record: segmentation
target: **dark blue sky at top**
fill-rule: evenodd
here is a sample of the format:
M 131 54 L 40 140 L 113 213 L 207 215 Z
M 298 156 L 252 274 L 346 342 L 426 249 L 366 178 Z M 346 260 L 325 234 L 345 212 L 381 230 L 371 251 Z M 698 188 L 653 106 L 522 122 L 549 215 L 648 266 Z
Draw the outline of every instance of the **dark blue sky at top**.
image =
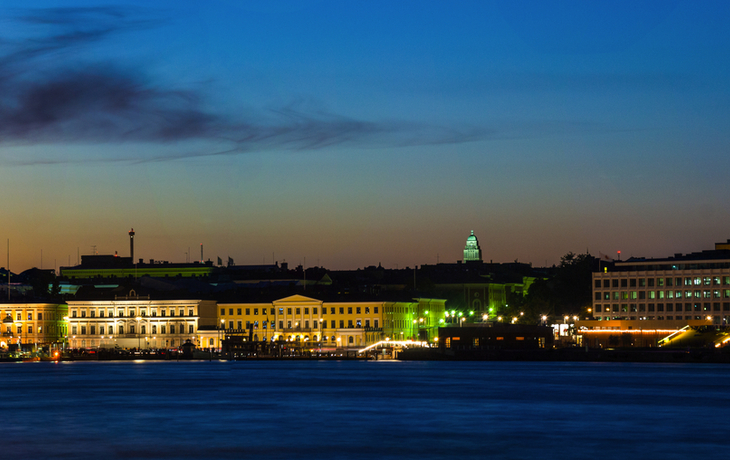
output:
M 519 0 L 507 2 L 350 1 L 196 2 L 6 2 L 0 10 L 4 39 L 0 46 L 0 160 L 3 164 L 0 194 L 22 196 L 1 210 L 15 223 L 6 235 L 18 244 L 19 265 L 37 264 L 36 248 L 43 246 L 62 260 L 95 244 L 103 253 L 121 249 L 126 227 L 135 226 L 149 257 L 181 261 L 188 247 L 203 241 L 215 253 L 235 256 L 240 263 L 257 263 L 275 253 L 293 262 L 318 260 L 335 269 L 382 263 L 389 267 L 457 260 L 470 229 L 480 238 L 487 260 L 553 263 L 567 251 L 657 256 L 703 249 L 729 236 L 724 172 L 728 165 L 728 68 L 730 7 L 727 2 L 647 1 L 588 2 Z

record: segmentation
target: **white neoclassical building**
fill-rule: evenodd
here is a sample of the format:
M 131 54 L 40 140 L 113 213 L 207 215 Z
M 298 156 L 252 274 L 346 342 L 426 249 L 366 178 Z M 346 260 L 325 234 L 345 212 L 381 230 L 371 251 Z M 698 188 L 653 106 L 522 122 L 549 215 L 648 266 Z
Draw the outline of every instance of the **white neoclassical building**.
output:
M 206 301 L 197 299 L 165 300 L 153 300 L 147 297 L 137 296 L 132 292 L 130 296 L 111 300 L 81 300 L 68 302 L 68 345 L 73 348 L 177 348 L 189 340 L 199 346 L 198 326 L 201 316 L 215 315 L 215 301 Z

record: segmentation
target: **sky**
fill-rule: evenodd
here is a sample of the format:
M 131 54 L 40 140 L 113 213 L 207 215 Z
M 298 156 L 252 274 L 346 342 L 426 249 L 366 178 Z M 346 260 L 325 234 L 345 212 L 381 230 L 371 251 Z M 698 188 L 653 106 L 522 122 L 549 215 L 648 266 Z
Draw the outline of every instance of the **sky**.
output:
M 730 238 L 730 183 L 726 177 L 730 164 L 730 2 L 723 1 L 640 0 L 604 2 L 527 0 L 438 2 L 424 1 L 124 1 L 5 1 L 0 9 L 0 231 L 0 264 L 17 271 L 75 265 L 80 254 L 129 254 L 128 230 L 135 228 L 135 258 L 182 262 L 199 259 L 202 242 L 205 259 L 233 258 L 237 265 L 282 262 L 347 270 L 372 265 L 394 268 L 460 260 L 470 230 L 479 238 L 484 260 L 552 265 L 568 252 L 657 258 L 707 249 Z

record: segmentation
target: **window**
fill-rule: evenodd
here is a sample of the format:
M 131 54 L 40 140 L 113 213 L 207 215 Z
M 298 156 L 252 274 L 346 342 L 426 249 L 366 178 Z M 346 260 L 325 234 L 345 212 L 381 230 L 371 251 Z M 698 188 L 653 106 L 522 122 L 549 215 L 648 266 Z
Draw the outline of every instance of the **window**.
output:
M 342 314 L 344 314 L 344 307 L 340 307 L 339 309 L 339 313 Z
M 239 329 L 239 330 L 243 328 L 242 325 L 243 324 L 241 320 L 237 321 L 237 329 Z
M 166 334 L 166 325 L 162 325 L 160 326 L 161 332 L 161 334 Z
M 229 315 L 233 315 L 233 308 L 229 308 Z
M 296 309 L 296 315 L 300 315 L 301 314 L 301 310 L 298 306 Z
M 288 322 L 287 320 L 287 329 L 291 329 L 292 327 L 292 323 L 290 319 Z
M 594 300 L 601 300 L 601 292 L 595 292 L 594 296 Z
M 352 328 L 354 327 L 353 324 L 353 322 L 350 318 L 348 321 L 348 328 Z
M 370 307 L 365 307 L 365 314 L 369 314 L 370 312 Z
M 356 322 L 356 326 L 357 328 L 361 328 L 362 326 L 362 322 L 359 318 Z
M 332 329 L 336 328 L 336 324 L 335 320 L 331 320 L 331 327 Z
M 77 316 L 77 311 L 73 310 L 75 311 L 72 311 L 72 318 L 76 318 Z M 27 319 L 32 320 L 32 313 L 29 313 L 29 318 Z
M 654 278 L 650 278 L 646 281 L 648 281 L 648 287 L 654 287 L 655 283 L 655 279 Z
M 666 286 L 670 287 L 673 286 L 673 278 L 666 278 Z
M 77 326 L 73 325 L 75 326 L 72 326 L 72 334 L 75 335 L 77 334 Z
M 309 308 L 304 308 L 304 314 L 307 315 L 309 314 Z
M 188 312 L 188 316 L 194 316 L 194 311 L 193 309 L 189 309 Z
M 283 325 L 283 321 L 280 320 L 279 323 L 279 329 L 283 329 L 284 328 Z
M 175 329 L 176 331 L 175 325 L 170 325 L 170 334 L 175 334 Z
M 175 316 L 175 311 L 176 310 L 172 309 L 170 311 L 170 316 L 173 317 Z M 232 315 L 232 312 L 231 313 Z M 171 332 L 172 334 L 172 331 Z
M 239 317 L 242 313 L 242 309 L 241 308 L 237 308 L 237 315 L 239 315 Z
M 273 315 L 275 315 L 275 309 L 273 308 L 270 309 L 270 314 Z
M 370 327 L 370 321 L 371 320 L 367 319 L 365 321 L 365 327 L 368 328 Z
M 229 329 L 233 329 L 234 325 L 234 323 L 231 319 L 228 324 L 229 325 Z
M 309 327 L 309 321 L 307 320 L 305 320 L 305 324 L 304 326 L 307 330 Z
M 374 313 L 377 314 L 379 309 L 380 308 L 376 306 L 375 308 L 374 306 Z M 377 327 L 376 325 L 375 327 Z
M 318 310 L 317 308 L 313 308 L 313 315 L 317 315 L 318 314 Z
M 628 286 L 632 287 L 636 287 L 637 283 L 636 281 L 638 280 L 635 279 L 630 279 L 629 282 L 630 280 L 630 285 Z
M 627 287 L 627 279 L 621 279 L 620 282 L 621 287 Z
M 104 310 L 100 310 L 99 313 L 99 317 L 103 318 L 105 313 Z
M 379 326 L 379 321 L 380 320 L 376 319 L 374 321 L 374 328 L 378 328 Z M 375 307 L 376 309 L 378 308 L 376 307 Z
M 152 325 L 152 334 L 157 334 L 157 325 Z
M 189 334 L 193 334 L 194 331 L 192 323 L 188 328 L 188 332 Z
M 330 314 L 335 314 L 335 309 L 336 308 L 332 307 L 330 309 Z
M 594 282 L 594 288 L 598 288 L 597 289 L 601 287 L 601 280 L 597 279 Z
M 344 328 L 344 320 L 340 320 L 339 325 L 340 328 Z
M 258 315 L 258 310 L 259 312 L 258 308 L 254 308 L 254 315 Z
M 287 309 L 287 314 L 290 315 L 292 314 L 292 308 L 290 307 L 288 308 Z
M 118 333 L 119 335 L 123 335 L 124 333 L 124 327 L 125 326 L 122 325 L 118 326 Z

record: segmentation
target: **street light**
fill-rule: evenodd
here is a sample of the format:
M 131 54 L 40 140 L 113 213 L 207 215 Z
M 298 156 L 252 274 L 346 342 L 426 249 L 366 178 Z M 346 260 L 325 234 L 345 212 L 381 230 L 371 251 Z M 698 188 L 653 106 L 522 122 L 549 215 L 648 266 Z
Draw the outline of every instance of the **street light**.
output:
M 141 348 L 141 344 L 140 327 L 140 322 L 142 318 L 138 316 L 135 318 L 137 322 L 137 327 L 138 345 L 138 350 L 142 349 Z
M 222 319 L 220 321 L 220 326 L 218 329 L 218 337 L 219 353 L 220 353 L 222 349 L 221 344 L 221 329 L 223 328 L 225 321 L 226 320 Z

